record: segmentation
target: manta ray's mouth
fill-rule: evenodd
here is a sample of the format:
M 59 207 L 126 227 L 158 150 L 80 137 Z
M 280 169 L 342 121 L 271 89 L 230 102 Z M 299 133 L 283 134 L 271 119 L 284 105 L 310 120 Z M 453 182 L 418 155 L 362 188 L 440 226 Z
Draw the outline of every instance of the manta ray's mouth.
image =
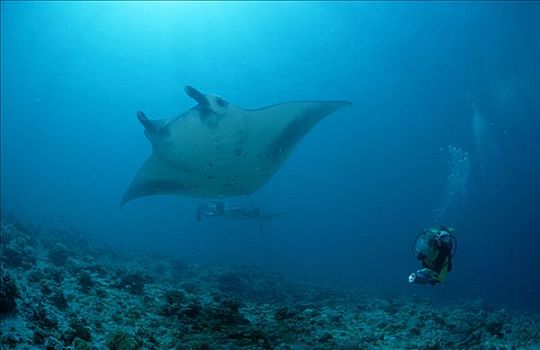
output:
M 201 105 L 204 106 L 208 105 L 208 101 L 203 93 L 202 93 L 193 87 L 191 86 L 186 86 L 185 89 L 186 94 L 192 98 L 196 101 Z

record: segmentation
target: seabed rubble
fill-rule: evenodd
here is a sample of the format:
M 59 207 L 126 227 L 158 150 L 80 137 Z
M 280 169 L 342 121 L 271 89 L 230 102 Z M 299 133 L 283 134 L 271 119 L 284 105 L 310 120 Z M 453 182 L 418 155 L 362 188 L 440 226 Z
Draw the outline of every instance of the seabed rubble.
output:
M 268 349 L 289 350 L 320 349 L 417 349 L 426 350 L 449 349 L 540 349 L 540 315 L 494 308 L 479 300 L 466 300 L 450 305 L 435 305 L 428 299 L 416 297 L 391 297 L 362 293 L 354 289 L 290 280 L 280 275 L 246 267 L 229 268 L 191 263 L 170 255 L 125 253 L 90 238 L 74 228 L 47 228 L 30 225 L 13 217 L 2 216 L 0 223 L 1 252 L 0 259 L 0 348 L 5 349 L 110 349 L 114 350 L 147 349 Z

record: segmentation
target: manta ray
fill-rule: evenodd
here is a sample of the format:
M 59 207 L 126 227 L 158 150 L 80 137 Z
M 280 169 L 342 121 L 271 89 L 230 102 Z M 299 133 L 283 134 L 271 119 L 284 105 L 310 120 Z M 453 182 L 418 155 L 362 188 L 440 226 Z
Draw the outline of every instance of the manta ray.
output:
M 256 191 L 268 182 L 294 150 L 304 136 L 322 119 L 350 103 L 346 101 L 309 101 L 285 102 L 257 109 L 244 109 L 229 103 L 217 95 L 203 93 L 188 85 L 184 91 L 197 102 L 196 106 L 174 118 L 157 120 L 150 120 L 141 110 L 137 114 L 138 119 L 145 129 L 145 134 L 152 146 L 152 154 L 141 167 L 121 200 L 121 205 L 140 197 L 165 194 L 180 195 L 202 198 L 219 198 L 248 195 Z

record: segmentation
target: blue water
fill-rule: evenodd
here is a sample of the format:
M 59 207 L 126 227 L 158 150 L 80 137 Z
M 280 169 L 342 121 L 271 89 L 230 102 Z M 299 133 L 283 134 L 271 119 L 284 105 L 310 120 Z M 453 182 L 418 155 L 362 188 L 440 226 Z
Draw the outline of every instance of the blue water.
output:
M 279 2 L 189 3 L 137 3 L 1 2 L 1 209 L 33 222 L 66 221 L 117 247 L 175 254 L 194 262 L 255 265 L 298 278 L 358 286 L 366 290 L 398 295 L 421 294 L 438 301 L 480 297 L 502 307 L 540 310 L 540 4 L 534 2 L 428 3 Z M 354 103 L 317 124 L 268 184 L 250 198 L 266 211 L 286 211 L 287 215 L 265 224 L 262 236 L 255 221 L 208 220 L 198 224 L 193 217 L 200 199 L 160 196 L 141 198 L 119 209 L 118 202 L 141 164 L 152 151 L 135 114 L 141 109 L 151 118 L 172 117 L 194 105 L 182 89 L 189 83 L 204 92 L 213 92 L 242 107 L 255 108 L 288 100 L 344 99 Z M 439 224 L 454 226 L 459 244 L 453 270 L 445 283 L 437 287 L 409 285 L 406 276 L 420 265 L 411 254 L 411 243 L 420 229 Z M 247 204 L 246 198 L 234 198 L 235 203 Z

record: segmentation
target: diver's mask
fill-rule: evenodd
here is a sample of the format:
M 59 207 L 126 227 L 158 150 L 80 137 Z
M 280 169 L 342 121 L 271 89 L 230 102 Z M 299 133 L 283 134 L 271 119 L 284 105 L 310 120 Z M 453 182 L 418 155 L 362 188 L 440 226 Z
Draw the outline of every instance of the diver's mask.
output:
M 440 231 L 436 236 L 437 243 L 440 245 L 449 245 L 451 242 L 452 238 L 450 233 L 446 231 Z
M 457 247 L 457 243 L 455 238 L 451 233 L 447 231 L 441 230 L 436 236 L 436 241 L 439 247 L 445 247 L 450 248 L 451 252 L 452 257 L 455 253 Z

